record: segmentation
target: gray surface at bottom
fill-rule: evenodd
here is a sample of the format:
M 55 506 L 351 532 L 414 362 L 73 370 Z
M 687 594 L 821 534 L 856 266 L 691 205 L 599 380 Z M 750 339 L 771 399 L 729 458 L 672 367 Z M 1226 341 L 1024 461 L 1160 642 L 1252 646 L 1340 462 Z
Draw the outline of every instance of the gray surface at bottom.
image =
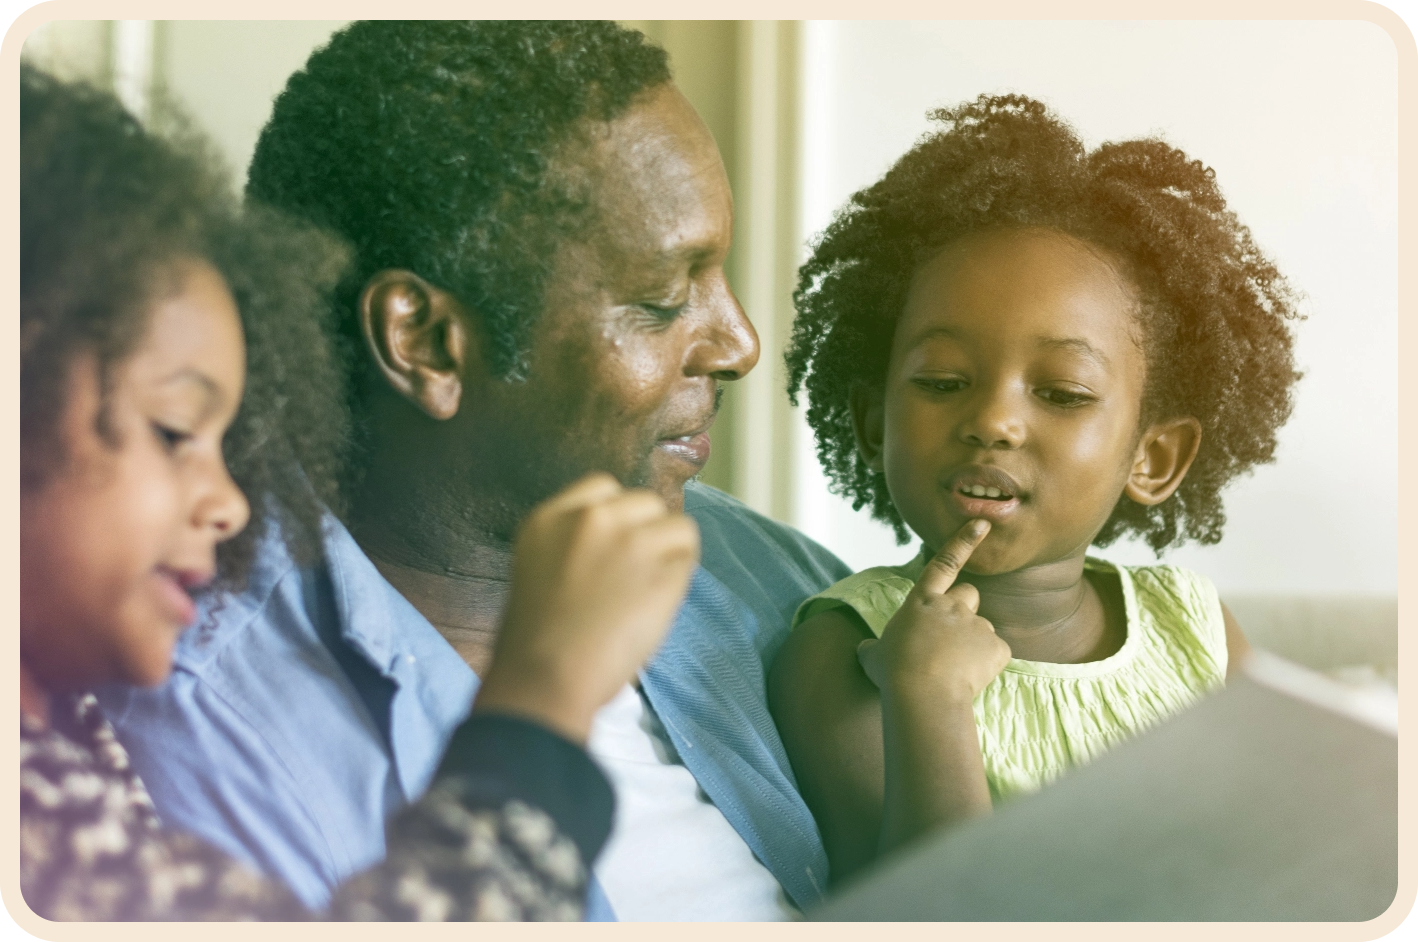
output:
M 852 883 L 808 918 L 826 921 L 1140 920 L 1361 921 L 1377 917 L 1391 905 L 1397 890 L 1397 743 L 1393 737 L 1242 678 L 1183 714 L 1038 792 L 1003 805 L 993 815 L 923 840 Z

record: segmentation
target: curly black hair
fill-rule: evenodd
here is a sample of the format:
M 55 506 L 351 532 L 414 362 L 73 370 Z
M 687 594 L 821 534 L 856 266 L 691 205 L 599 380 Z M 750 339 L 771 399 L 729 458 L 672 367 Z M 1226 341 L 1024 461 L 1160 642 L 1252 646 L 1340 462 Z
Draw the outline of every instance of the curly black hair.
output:
M 871 472 L 857 451 L 848 399 L 854 386 L 882 387 L 895 331 L 915 269 L 950 242 L 972 232 L 995 228 L 1049 227 L 1103 248 L 1119 260 L 1138 289 L 1147 378 L 1142 407 L 1143 424 L 1179 416 L 1194 416 L 1204 428 L 1200 450 L 1185 480 L 1169 500 L 1150 508 L 1122 497 L 1094 542 L 1104 546 L 1129 530 L 1143 537 L 1155 551 L 1189 539 L 1205 544 L 1219 541 L 1225 518 L 1220 492 L 1238 474 L 1273 459 L 1277 430 L 1290 415 L 1296 372 L 1289 321 L 1298 318 L 1297 296 L 1224 201 L 1211 169 L 1157 138 L 1107 143 L 1088 153 L 1075 132 L 1039 102 L 1019 95 L 981 96 L 973 102 L 930 112 L 940 129 L 927 134 L 876 183 L 856 193 L 817 240 L 797 279 L 795 325 L 786 358 L 792 402 L 806 389 L 817 451 L 835 490 L 893 527 L 901 543 L 909 534 L 889 495 L 883 474 Z
M 242 213 L 235 193 L 208 145 L 176 119 L 166 134 L 143 128 L 111 94 L 85 85 L 60 81 L 27 64 L 20 74 L 21 185 L 21 487 L 40 488 L 66 461 L 57 429 L 67 403 L 68 375 L 75 355 L 90 352 L 98 362 L 103 402 L 96 429 L 105 440 L 117 444 L 106 408 L 115 369 L 141 343 L 153 299 L 171 287 L 172 264 L 184 258 L 205 258 L 224 276 L 240 311 L 247 347 L 247 392 L 223 445 L 232 476 L 254 505 L 268 504 L 293 551 L 304 560 L 317 551 L 322 505 L 339 506 L 336 476 L 347 421 L 336 360 L 324 324 L 332 316 L 324 299 L 344 268 L 347 252 L 331 238 L 262 210 Z M 224 585 L 241 585 L 268 520 L 258 511 L 244 532 L 219 546 L 219 567 Z
M 382 268 L 406 268 L 457 297 L 479 316 L 493 375 L 515 379 L 524 376 L 531 328 L 542 307 L 544 289 L 555 248 L 589 221 L 587 177 L 559 159 L 586 137 L 587 121 L 613 120 L 640 93 L 670 80 L 666 54 L 639 33 L 608 22 L 495 21 L 363 21 L 344 28 L 291 77 L 259 139 L 249 172 L 247 195 L 337 232 L 354 247 L 355 260 L 337 295 L 344 338 L 361 346 L 354 302 L 370 276 Z

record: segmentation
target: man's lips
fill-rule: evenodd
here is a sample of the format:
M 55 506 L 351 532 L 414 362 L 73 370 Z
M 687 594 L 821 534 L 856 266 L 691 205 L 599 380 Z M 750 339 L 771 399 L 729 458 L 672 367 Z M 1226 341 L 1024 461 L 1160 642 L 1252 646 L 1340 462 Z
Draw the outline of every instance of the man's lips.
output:
M 676 458 L 692 465 L 697 469 L 704 467 L 710 457 L 711 443 L 707 430 L 682 436 L 660 439 L 656 444 L 656 448 Z
M 957 470 L 946 479 L 944 485 L 948 498 L 962 515 L 968 518 L 982 518 L 995 522 L 1002 522 L 1016 513 L 1024 496 L 1023 489 L 1013 477 L 997 467 L 985 465 L 972 465 Z

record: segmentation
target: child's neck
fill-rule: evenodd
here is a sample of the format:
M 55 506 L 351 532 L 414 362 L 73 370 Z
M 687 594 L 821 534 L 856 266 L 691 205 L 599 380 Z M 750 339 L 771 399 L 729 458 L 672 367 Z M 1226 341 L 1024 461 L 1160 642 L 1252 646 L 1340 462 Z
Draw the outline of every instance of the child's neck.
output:
M 959 580 L 974 585 L 980 593 L 979 615 L 992 623 L 999 637 L 1008 643 L 1015 659 L 1058 663 L 1079 663 L 1103 659 L 1120 648 L 1127 632 L 1121 607 L 1105 597 L 1085 574 L 1083 554 L 1068 559 L 997 575 L 960 574 Z

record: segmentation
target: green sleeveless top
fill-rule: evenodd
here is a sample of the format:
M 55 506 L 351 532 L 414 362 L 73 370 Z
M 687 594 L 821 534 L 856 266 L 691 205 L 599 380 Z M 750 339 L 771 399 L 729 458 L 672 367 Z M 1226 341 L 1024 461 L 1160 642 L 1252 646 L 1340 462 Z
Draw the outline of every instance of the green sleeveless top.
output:
M 974 712 L 989 786 L 995 798 L 1033 791 L 1071 767 L 1085 763 L 1127 737 L 1179 711 L 1223 683 L 1227 664 L 1225 629 L 1219 598 L 1213 584 L 1201 575 L 1172 566 L 1123 567 L 1089 557 L 1084 568 L 1118 575 L 1124 600 L 1127 632 L 1123 646 L 1112 656 L 1096 662 L 1065 664 L 1013 659 L 974 701 Z M 903 566 L 870 568 L 847 578 L 805 601 L 794 616 L 794 626 L 823 611 L 846 606 L 856 612 L 877 637 L 899 608 L 929 559 L 925 552 Z

